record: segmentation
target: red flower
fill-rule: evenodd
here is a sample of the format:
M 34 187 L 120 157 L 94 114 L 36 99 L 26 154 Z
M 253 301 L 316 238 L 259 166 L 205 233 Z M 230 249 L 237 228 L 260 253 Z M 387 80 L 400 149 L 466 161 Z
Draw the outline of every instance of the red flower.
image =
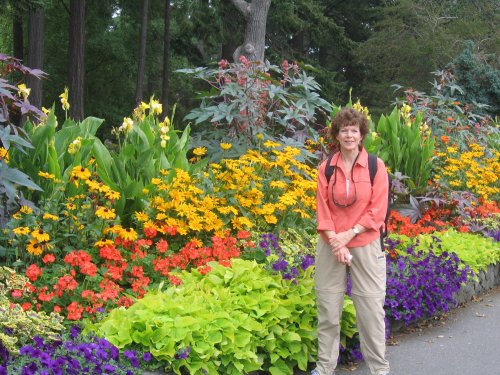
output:
M 114 246 L 103 246 L 99 251 L 99 255 L 103 258 L 109 260 L 121 261 L 122 257 L 120 251 Z
M 167 226 L 165 225 L 161 227 L 160 231 L 165 234 L 170 234 L 168 235 L 175 236 L 173 235 L 177 234 L 177 228 L 172 226 Z
M 201 267 L 198 269 L 201 274 L 204 275 L 211 271 L 212 270 L 210 266 L 208 265 L 204 265 L 206 266 Z
M 243 230 L 242 230 L 238 232 L 237 237 L 239 239 L 246 239 L 250 237 L 250 232 Z
M 86 262 L 86 263 L 80 265 L 80 270 L 82 274 L 87 275 L 92 277 L 96 275 L 97 273 L 97 267 L 94 263 L 90 262 Z
M 32 305 L 30 302 L 26 302 L 26 303 L 21 304 L 21 306 L 23 310 L 23 311 L 27 311 L 31 309 Z
M 54 255 L 49 253 L 50 254 L 46 254 L 42 259 L 43 263 L 53 263 L 55 261 L 55 257 Z
M 47 289 L 47 287 L 44 287 L 40 292 L 38 296 L 38 300 L 43 302 L 47 302 L 51 301 L 55 294 L 54 292 L 50 293 L 46 293 Z
M 74 301 L 69 305 L 66 308 L 68 312 L 67 319 L 70 320 L 77 320 L 81 319 L 84 308 L 75 301 Z
M 23 291 L 19 289 L 14 289 L 13 291 L 12 289 L 11 296 L 14 298 L 21 298 L 23 295 Z
M 161 253 L 165 253 L 168 249 L 169 244 L 168 243 L 166 240 L 162 239 L 156 244 L 156 246 L 157 250 Z
M 172 285 L 181 285 L 183 280 L 178 277 L 172 275 L 168 275 L 169 280 Z
M 120 306 L 129 307 L 135 302 L 130 298 L 125 296 L 121 296 L 118 302 L 119 307 Z
M 109 279 L 103 279 L 99 285 L 102 290 L 100 294 L 103 300 L 113 300 L 117 298 L 122 289 L 118 284 Z
M 36 264 L 32 264 L 27 268 L 26 272 L 26 276 L 28 277 L 30 281 L 35 282 L 38 278 L 38 277 L 42 275 L 42 269 L 40 269 Z
M 156 237 L 157 233 L 157 230 L 153 227 L 147 227 L 145 228 L 144 229 L 144 233 L 148 238 L 152 238 Z

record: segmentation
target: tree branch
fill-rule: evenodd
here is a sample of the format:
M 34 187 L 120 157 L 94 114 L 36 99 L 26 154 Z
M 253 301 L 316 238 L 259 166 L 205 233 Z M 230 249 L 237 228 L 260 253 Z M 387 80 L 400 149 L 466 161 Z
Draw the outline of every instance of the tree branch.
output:
M 250 5 L 247 1 L 243 0 L 231 0 L 231 1 L 236 8 L 242 13 L 245 18 L 246 18 L 249 16 L 250 12 Z

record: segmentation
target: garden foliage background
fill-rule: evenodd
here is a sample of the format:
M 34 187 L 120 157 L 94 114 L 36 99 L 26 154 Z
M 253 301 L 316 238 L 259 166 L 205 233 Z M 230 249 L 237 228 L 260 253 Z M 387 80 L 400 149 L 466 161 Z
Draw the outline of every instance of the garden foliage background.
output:
M 55 116 L 55 108 L 42 111 L 28 104 L 29 88 L 12 78 L 11 71 L 21 76 L 38 74 L 8 56 L 0 55 L 4 77 L 2 88 L 1 168 L 2 228 L 0 235 L 0 373 L 39 373 L 105 373 L 133 374 L 158 369 L 181 373 L 238 374 L 261 370 L 274 374 L 291 374 L 294 368 L 305 370 L 316 356 L 314 273 L 316 167 L 329 151 L 325 129 L 340 106 L 323 100 L 316 80 L 295 63 L 285 61 L 281 64 L 221 61 L 217 67 L 182 70 L 211 90 L 183 120 L 175 119 L 175 110 L 166 116 L 155 97 L 139 105 L 112 133 L 116 139 L 103 141 L 97 135 L 103 121 L 91 116 L 80 122 Z M 458 87 L 452 76 L 440 75 L 440 84 L 429 94 L 405 88 L 391 112 L 374 120 L 359 101 L 346 103 L 369 116 L 372 128 L 364 143 L 368 151 L 379 154 L 392 173 L 394 202 L 386 242 L 388 273 L 386 307 L 388 336 L 391 322 L 411 323 L 441 314 L 456 305 L 455 296 L 461 285 L 500 260 L 499 206 L 500 140 L 497 120 L 480 111 L 481 105 L 459 102 L 452 94 Z M 348 284 L 342 320 L 342 361 L 361 361 L 354 312 Z M 28 120 L 19 128 L 9 121 L 9 106 L 20 107 Z M 67 90 L 60 95 L 60 104 L 65 112 L 70 105 Z

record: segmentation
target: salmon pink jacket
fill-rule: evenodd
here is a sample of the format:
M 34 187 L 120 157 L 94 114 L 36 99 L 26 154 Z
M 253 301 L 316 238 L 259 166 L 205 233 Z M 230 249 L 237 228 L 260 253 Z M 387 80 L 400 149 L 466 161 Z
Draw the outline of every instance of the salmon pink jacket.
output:
M 358 223 L 368 230 L 356 236 L 348 243 L 346 247 L 355 247 L 367 245 L 380 237 L 380 229 L 383 225 L 387 209 L 388 183 L 388 176 L 384 162 L 378 157 L 377 172 L 374 179 L 373 186 L 370 181 L 367 152 L 363 147 L 352 169 L 352 182 L 350 173 L 346 176 L 344 165 L 340 153 L 335 154 L 331 160 L 331 165 L 336 166 L 328 184 L 326 178 L 325 171 L 327 160 L 323 161 L 318 169 L 317 190 L 317 231 L 329 230 L 337 233 L 349 230 Z M 346 207 L 339 207 L 339 205 L 349 205 Z

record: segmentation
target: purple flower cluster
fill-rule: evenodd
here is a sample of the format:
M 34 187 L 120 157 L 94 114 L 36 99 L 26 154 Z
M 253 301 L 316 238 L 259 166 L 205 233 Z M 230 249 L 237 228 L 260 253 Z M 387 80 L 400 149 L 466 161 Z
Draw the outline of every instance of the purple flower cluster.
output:
M 491 230 L 486 233 L 488 237 L 490 237 L 494 239 L 495 241 L 500 242 L 500 229 L 495 230 Z
M 182 348 L 177 350 L 174 356 L 174 358 L 179 360 L 183 359 L 187 359 L 189 357 L 191 350 L 189 346 L 185 347 L 187 348 Z
M 41 375 L 102 374 L 121 374 L 130 375 L 141 374 L 140 361 L 137 352 L 126 350 L 121 355 L 119 349 L 105 339 L 94 337 L 82 338 L 78 339 L 80 331 L 76 326 L 71 329 L 69 339 L 65 341 L 46 342 L 43 338 L 37 336 L 33 339 L 34 343 L 21 348 L 19 355 L 13 356 L 5 355 L 5 359 L 0 366 L 0 375 L 15 374 L 30 375 L 34 374 Z M 151 353 L 145 353 L 142 357 L 142 361 L 149 362 L 152 358 Z
M 278 259 L 272 263 L 271 267 L 274 272 L 279 272 L 284 279 L 291 280 L 296 284 L 296 279 L 299 274 L 299 269 L 304 271 L 311 266 L 314 265 L 314 257 L 309 254 L 303 256 L 299 254 L 292 256 L 287 256 L 282 250 L 279 244 L 279 239 L 272 233 L 262 234 L 262 239 L 259 245 L 267 257 L 273 255 L 277 255 Z
M 461 267 L 463 262 L 453 253 L 444 252 L 439 256 L 434 253 L 434 246 L 440 247 L 441 239 L 434 237 L 428 252 L 415 252 L 415 248 L 418 244 L 418 240 L 406 250 L 407 256 L 400 256 L 395 259 L 387 256 L 387 288 L 385 306 L 387 316 L 395 320 L 403 320 L 407 325 L 420 319 L 429 317 L 448 310 L 456 305 L 454 296 L 471 272 L 468 266 Z
M 273 233 L 262 234 L 262 239 L 259 245 L 264 251 L 266 256 L 268 256 L 275 252 L 280 250 L 280 247 L 278 243 L 278 239 L 275 237 Z

